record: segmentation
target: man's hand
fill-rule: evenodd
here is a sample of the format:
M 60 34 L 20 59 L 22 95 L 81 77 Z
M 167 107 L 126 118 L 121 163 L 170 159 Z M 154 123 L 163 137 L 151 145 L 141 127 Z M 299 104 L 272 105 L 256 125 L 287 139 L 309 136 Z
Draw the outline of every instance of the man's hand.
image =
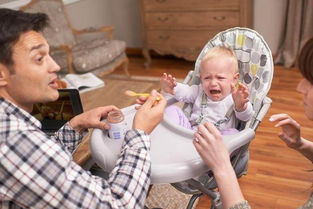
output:
M 300 125 L 288 115 L 283 113 L 281 114 L 276 114 L 271 116 L 269 120 L 272 122 L 279 122 L 275 124 L 275 127 L 281 127 L 282 131 L 278 134 L 279 138 L 280 138 L 286 143 L 288 147 L 295 149 L 297 149 L 301 147 L 303 143 L 300 134 Z
M 91 128 L 108 129 L 109 125 L 101 120 L 107 117 L 108 113 L 111 111 L 115 110 L 119 110 L 116 106 L 110 105 L 112 106 L 108 106 L 98 107 L 88 111 L 76 116 L 70 120 L 70 125 L 72 128 L 80 133 L 86 129 Z
M 174 95 L 174 86 L 175 88 L 177 84 L 176 82 L 176 78 L 169 74 L 168 76 L 165 72 L 160 80 L 160 86 L 163 91 L 167 93 L 169 93 L 173 95 Z
M 244 84 L 240 83 L 239 82 L 236 88 L 232 83 L 232 95 L 235 105 L 235 109 L 237 112 L 241 112 L 245 110 L 246 110 L 248 101 L 249 101 L 249 94 L 248 89 Z
M 137 103 L 142 104 L 141 106 L 136 109 L 138 109 L 133 122 L 133 128 L 141 130 L 148 134 L 150 134 L 163 118 L 163 115 L 166 104 L 166 99 L 160 94 L 155 90 L 153 90 L 148 98 L 144 97 L 141 97 L 137 99 Z

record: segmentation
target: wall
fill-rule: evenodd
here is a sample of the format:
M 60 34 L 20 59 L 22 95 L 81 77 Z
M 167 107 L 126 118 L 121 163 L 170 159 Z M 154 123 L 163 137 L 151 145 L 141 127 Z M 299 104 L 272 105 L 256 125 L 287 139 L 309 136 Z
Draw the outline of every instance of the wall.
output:
M 138 0 L 82 0 L 78 2 L 68 5 L 67 4 L 68 12 L 72 23 L 77 29 L 91 26 L 112 25 L 116 28 L 114 35 L 116 38 L 124 40 L 127 42 L 128 47 L 136 48 L 140 48 L 142 44 L 140 10 L 138 4 Z M 271 49 L 274 54 L 276 53 L 282 32 L 282 28 L 284 23 L 284 13 L 286 6 L 286 0 L 254 0 L 254 29 L 264 36 Z
M 287 3 L 286 5 L 287 0 L 254 0 L 254 29 L 260 33 L 264 38 L 268 44 L 271 49 L 274 55 L 277 51 L 283 31 L 284 19 Z
M 67 6 L 68 12 L 71 22 L 73 26 L 79 29 L 92 26 L 111 25 L 115 28 L 114 37 L 118 39 L 125 40 L 128 47 L 137 48 L 141 47 L 142 45 L 141 22 L 138 1 L 136 0 L 81 0 L 80 2 L 71 4 Z

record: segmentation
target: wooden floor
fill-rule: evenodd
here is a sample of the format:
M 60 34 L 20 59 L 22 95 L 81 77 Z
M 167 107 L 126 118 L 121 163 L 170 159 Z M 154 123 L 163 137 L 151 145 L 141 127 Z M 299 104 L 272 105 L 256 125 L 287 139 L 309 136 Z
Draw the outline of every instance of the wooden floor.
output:
M 313 172 L 307 171 L 312 169 L 312 163 L 307 160 L 296 152 L 288 148 L 277 136 L 279 129 L 273 127 L 273 124 L 268 120 L 271 115 L 277 113 L 288 113 L 302 125 L 302 135 L 304 138 L 313 139 L 313 132 L 312 130 L 313 122 L 308 120 L 303 114 L 302 101 L 302 96 L 296 92 L 296 86 L 301 77 L 300 73 L 295 69 L 286 69 L 276 65 L 271 89 L 268 96 L 273 100 L 272 106 L 262 122 L 250 147 L 250 159 L 249 163 L 248 174 L 239 180 L 242 189 L 245 197 L 254 209 L 294 209 L 301 205 L 309 196 L 313 189 L 312 184 L 313 176 Z M 194 63 L 185 61 L 180 59 L 171 59 L 157 58 L 153 59 L 150 69 L 143 68 L 144 59 L 140 57 L 134 57 L 130 59 L 129 69 L 131 75 L 157 76 L 161 76 L 163 72 L 171 73 L 178 78 L 184 78 L 189 70 L 193 68 Z M 198 204 L 197 209 L 208 209 L 210 204 L 209 198 L 203 196 Z M 119 70 L 114 73 L 120 74 L 124 72 Z

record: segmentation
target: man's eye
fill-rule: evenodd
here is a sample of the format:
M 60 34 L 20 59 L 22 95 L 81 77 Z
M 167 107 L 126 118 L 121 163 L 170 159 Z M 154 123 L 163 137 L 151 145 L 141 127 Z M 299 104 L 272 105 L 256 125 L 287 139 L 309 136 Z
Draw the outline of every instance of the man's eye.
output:
M 37 58 L 36 61 L 38 62 L 42 62 L 43 58 L 43 56 L 41 56 Z

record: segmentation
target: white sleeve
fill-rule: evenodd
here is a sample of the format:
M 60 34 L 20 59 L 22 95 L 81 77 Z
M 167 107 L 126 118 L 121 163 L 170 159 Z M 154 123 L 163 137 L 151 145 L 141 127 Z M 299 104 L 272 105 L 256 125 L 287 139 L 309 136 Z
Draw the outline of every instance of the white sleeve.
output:
M 174 97 L 179 101 L 189 103 L 194 103 L 199 93 L 199 91 L 201 91 L 200 85 L 194 85 L 190 86 L 186 84 L 178 83 L 177 82 L 177 86 L 174 89 Z
M 242 121 L 246 121 L 250 120 L 254 113 L 254 111 L 251 103 L 249 102 L 247 103 L 247 107 L 244 111 L 240 112 L 237 112 L 234 107 L 236 118 L 237 118 Z

